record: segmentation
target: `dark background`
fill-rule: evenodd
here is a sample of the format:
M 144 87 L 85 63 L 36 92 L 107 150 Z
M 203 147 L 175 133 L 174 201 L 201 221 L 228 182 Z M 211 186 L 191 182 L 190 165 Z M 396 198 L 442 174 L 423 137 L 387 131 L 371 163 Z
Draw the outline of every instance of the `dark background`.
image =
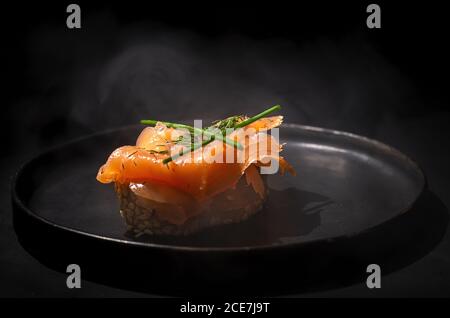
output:
M 3 80 L 2 127 L 0 242 L 0 296 L 132 296 L 137 294 L 86 282 L 78 292 L 65 288 L 65 276 L 48 269 L 29 256 L 17 242 L 11 222 L 10 179 L 20 164 L 45 149 L 74 137 L 109 128 L 135 123 L 142 118 L 180 119 L 198 117 L 213 119 L 236 113 L 253 113 L 277 103 L 282 104 L 286 121 L 353 132 L 377 139 L 392 145 L 416 160 L 426 172 L 431 190 L 445 205 L 449 206 L 450 173 L 449 162 L 450 115 L 448 90 L 449 52 L 445 10 L 437 3 L 428 2 L 419 6 L 405 2 L 388 3 L 377 1 L 381 8 L 382 29 L 367 29 L 366 22 L 368 2 L 327 3 L 323 2 L 289 4 L 278 1 L 274 3 L 249 2 L 245 5 L 226 1 L 193 4 L 125 2 L 109 3 L 77 1 L 81 8 L 82 28 L 70 30 L 66 28 L 66 3 L 2 4 L 2 74 Z M 362 284 L 313 294 L 322 296 L 450 296 L 450 238 L 448 233 L 436 248 L 423 258 L 383 279 L 383 288 L 376 292 L 367 290 Z

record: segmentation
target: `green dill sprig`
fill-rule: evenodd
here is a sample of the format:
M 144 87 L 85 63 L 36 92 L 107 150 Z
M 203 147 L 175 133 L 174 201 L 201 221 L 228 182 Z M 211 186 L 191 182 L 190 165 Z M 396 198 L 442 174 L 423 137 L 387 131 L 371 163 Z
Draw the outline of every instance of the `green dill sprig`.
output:
M 235 115 L 237 116 L 232 116 L 222 120 L 217 120 L 212 122 L 213 125 L 210 126 L 218 129 L 225 133 L 226 129 L 235 128 L 237 124 L 241 122 L 245 119 L 245 115 Z

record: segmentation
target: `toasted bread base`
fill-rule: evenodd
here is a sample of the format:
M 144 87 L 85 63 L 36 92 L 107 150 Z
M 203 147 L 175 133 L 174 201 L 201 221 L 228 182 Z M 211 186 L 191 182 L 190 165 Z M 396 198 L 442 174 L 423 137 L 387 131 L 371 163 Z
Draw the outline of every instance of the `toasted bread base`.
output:
M 130 189 L 129 184 L 122 184 L 116 183 L 115 189 L 120 201 L 120 212 L 127 225 L 128 232 L 132 235 L 136 236 L 147 235 L 186 235 L 194 233 L 206 228 L 223 224 L 237 223 L 245 220 L 260 210 L 262 207 L 267 194 L 263 197 L 259 196 L 245 181 L 242 177 L 234 189 L 230 189 L 215 196 L 207 203 L 205 203 L 198 214 L 189 218 L 182 224 L 173 224 L 160 218 L 156 212 L 161 203 L 137 195 Z

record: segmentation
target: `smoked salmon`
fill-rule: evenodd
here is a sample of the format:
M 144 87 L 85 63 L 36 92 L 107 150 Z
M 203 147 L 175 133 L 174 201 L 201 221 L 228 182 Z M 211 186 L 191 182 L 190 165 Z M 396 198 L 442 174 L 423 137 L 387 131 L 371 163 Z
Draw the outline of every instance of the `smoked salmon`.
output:
M 130 231 L 137 235 L 148 234 L 188 234 L 213 225 L 238 222 L 257 212 L 268 195 L 262 170 L 274 165 L 283 173 L 287 171 L 295 176 L 295 171 L 284 158 L 279 155 L 283 147 L 268 131 L 281 125 L 283 116 L 263 117 L 270 112 L 266 111 L 253 117 L 235 116 L 217 122 L 205 129 L 179 124 L 148 120 L 142 121 L 153 126 L 144 128 L 134 145 L 123 146 L 112 152 L 107 161 L 98 171 L 97 180 L 102 183 L 114 183 L 121 203 L 121 212 L 127 223 Z

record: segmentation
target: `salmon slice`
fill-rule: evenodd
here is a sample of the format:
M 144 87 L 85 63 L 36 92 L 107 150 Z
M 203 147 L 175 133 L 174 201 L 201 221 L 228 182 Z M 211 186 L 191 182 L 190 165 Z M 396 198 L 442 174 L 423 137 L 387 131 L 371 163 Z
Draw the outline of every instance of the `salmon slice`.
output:
M 296 173 L 293 169 L 283 158 L 278 156 L 281 147 L 274 138 L 263 131 L 279 126 L 282 122 L 283 116 L 275 116 L 260 119 L 249 125 L 234 132 L 226 137 L 236 140 L 244 146 L 244 150 L 238 150 L 218 140 L 212 142 L 206 146 L 184 155 L 167 164 L 161 163 L 176 146 L 174 141 L 186 131 L 170 128 L 160 123 L 153 127 L 148 127 L 144 129 L 138 138 L 135 146 L 124 146 L 117 149 L 111 154 L 107 161 L 98 171 L 97 180 L 103 183 L 148 183 L 165 186 L 176 189 L 192 197 L 198 202 L 202 202 L 217 194 L 235 186 L 241 177 L 248 168 L 247 182 L 254 187 L 255 191 L 260 194 L 264 193 L 263 184 L 256 168 L 253 164 L 257 165 L 265 162 L 269 159 L 278 159 L 282 170 Z M 236 160 L 238 156 L 241 160 L 237 162 L 228 163 L 213 162 L 212 158 L 220 158 L 224 159 L 231 153 Z M 264 155 L 260 155 L 258 151 L 263 145 L 262 139 L 264 139 L 264 146 L 269 149 Z

